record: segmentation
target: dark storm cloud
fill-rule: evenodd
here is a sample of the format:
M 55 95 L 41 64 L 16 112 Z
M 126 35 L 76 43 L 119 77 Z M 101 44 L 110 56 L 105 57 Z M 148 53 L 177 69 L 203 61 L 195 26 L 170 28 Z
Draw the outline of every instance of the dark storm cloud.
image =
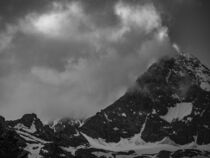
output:
M 42 24 L 45 18 L 54 18 L 49 13 L 49 17 L 44 17 L 45 13 L 39 13 L 36 18 L 32 18 L 29 16 L 33 13 L 33 9 L 39 12 L 35 8 L 40 6 L 36 5 L 30 7 L 25 4 L 26 10 L 32 10 L 28 14 L 25 11 L 25 16 L 12 17 L 17 20 L 19 20 L 16 25 L 8 27 L 2 36 L 7 40 L 1 39 L 3 47 L 10 45 L 8 49 L 4 50 L 5 58 L 12 56 L 16 60 L 13 67 L 27 70 L 34 66 L 45 66 L 54 68 L 60 71 L 63 71 L 67 62 L 70 57 L 78 58 L 92 55 L 96 56 L 107 52 L 106 48 L 112 47 L 112 49 L 116 49 L 122 54 L 132 53 L 137 51 L 141 46 L 141 42 L 151 39 L 154 33 L 144 33 L 146 27 L 152 28 L 158 27 L 156 23 L 152 26 L 142 26 L 145 25 L 151 25 L 156 19 L 159 26 L 158 15 L 149 22 L 149 18 L 147 23 L 143 21 L 140 27 L 145 27 L 145 29 L 139 29 L 139 27 L 133 26 L 123 26 L 131 24 L 122 24 L 118 14 L 116 15 L 115 5 L 119 2 L 107 0 L 101 2 L 90 0 L 88 1 L 53 1 L 60 5 L 61 9 L 56 18 L 61 20 L 58 22 L 63 25 L 60 35 L 54 34 L 58 31 L 50 27 L 58 24 L 52 23 L 57 19 L 51 19 L 49 26 L 45 26 L 46 23 Z M 74 2 L 79 5 L 74 8 L 68 8 L 68 5 Z M 42 29 L 43 26 L 45 30 L 41 30 L 41 34 L 35 31 L 37 26 L 38 24 L 38 29 Z M 124 40 L 118 40 L 113 38 L 120 38 L 122 32 Z M 53 11 L 52 2 L 49 4 L 47 2 L 45 6 L 50 6 Z M 125 4 L 134 5 L 132 1 L 126 1 Z M 147 4 L 142 0 L 141 5 Z M 35 23 L 36 27 L 35 27 L 30 23 Z M 61 41 L 60 38 L 67 38 Z M 47 36 L 57 36 L 52 38 Z M 62 21 L 67 18 L 66 22 Z M 40 15 L 40 23 L 38 20 Z M 124 21 L 128 21 L 128 19 L 124 19 Z M 47 10 L 46 13 L 51 11 Z M 82 13 L 80 10 L 82 7 Z M 154 8 L 148 8 L 152 10 Z M 125 30 L 129 28 L 130 30 Z M 15 4 L 11 3 L 15 6 Z M 5 13 L 5 17 L 7 17 Z
M 76 1 L 81 3 L 84 7 L 86 13 L 91 14 L 91 16 L 98 25 L 105 26 L 109 26 L 118 22 L 118 20 L 113 11 L 114 3 L 115 5 L 117 1 L 109 0 L 100 1 L 96 0 L 86 0 L 88 1 L 82 0 L 17 0 L 1 0 L 0 3 L 0 19 L 1 29 L 5 27 L 5 24 L 12 23 L 14 23 L 21 18 L 22 18 L 28 14 L 33 13 L 43 13 L 51 9 L 54 2 L 57 3 L 63 4 L 64 9 L 65 5 L 71 2 L 75 2 Z
M 92 0 L 88 0 L 86 1 L 81 1 L 84 7 L 85 11 L 89 14 L 91 14 L 91 18 L 95 20 L 94 21 L 98 26 L 105 27 L 109 27 L 115 25 L 119 22 L 119 20 L 115 14 L 114 11 L 114 5 L 118 2 L 116 1 L 110 0 L 98 1 Z
M 175 7 L 180 8 L 183 1 L 177 0 L 172 3 L 165 1 L 155 3 L 151 0 L 144 0 L 140 1 L 130 0 L 100 0 L 74 0 L 35 1 L 31 2 L 28 0 L 23 2 L 11 1 L 4 1 L 5 4 L 1 5 L 3 9 L 0 15 L 5 28 L 1 29 L 0 34 L 0 94 L 1 112 L 9 118 L 16 117 L 27 112 L 35 112 L 43 118 L 48 119 L 54 117 L 70 116 L 75 117 L 86 117 L 93 114 L 101 108 L 109 104 L 125 92 L 126 90 L 145 69 L 152 62 L 164 55 L 170 55 L 174 53 L 171 42 L 177 42 L 178 37 L 173 37 L 177 23 L 178 16 L 175 10 L 169 9 Z M 183 9 L 192 5 L 192 2 L 188 3 L 185 0 Z M 172 41 L 168 35 L 168 31 L 172 37 Z M 15 12 L 18 14 L 11 14 Z
M 90 46 L 85 43 L 80 42 L 80 43 L 74 41 L 70 42 L 66 41 L 62 41 L 55 39 L 50 39 L 50 40 L 39 36 L 35 37 L 30 35 L 26 36 L 22 34 L 20 34 L 13 39 L 15 46 L 15 47 L 9 49 L 6 53 L 2 53 L 2 54 L 6 54 L 13 57 L 13 58 L 20 64 L 15 67 L 23 70 L 25 69 L 26 71 L 31 69 L 31 67 L 36 66 L 44 66 L 49 67 L 55 69 L 59 71 L 64 71 L 69 57 L 86 57 L 87 55 L 88 54 L 82 52 L 89 51 L 94 51 Z M 83 47 L 80 46 L 82 45 Z
M 48 8 L 51 1 L 52 0 L 1 0 L 0 3 L 0 22 L 1 26 L 6 23 L 14 22 L 19 18 L 23 17 L 29 13 L 34 12 L 42 12 Z

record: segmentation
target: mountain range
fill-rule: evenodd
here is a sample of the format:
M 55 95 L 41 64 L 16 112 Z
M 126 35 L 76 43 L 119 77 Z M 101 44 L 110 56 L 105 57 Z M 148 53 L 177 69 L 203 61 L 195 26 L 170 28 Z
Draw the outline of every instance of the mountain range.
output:
M 5 120 L 4 117 L 0 117 L 0 158 L 7 158 L 75 158 L 162 158 L 210 158 L 210 69 L 201 63 L 197 58 L 192 55 L 183 53 L 180 53 L 172 57 L 163 57 L 151 65 L 122 96 L 113 103 L 86 120 L 76 120 L 68 118 L 64 118 L 45 124 L 38 118 L 36 114 L 26 114 L 19 119 L 15 120 Z

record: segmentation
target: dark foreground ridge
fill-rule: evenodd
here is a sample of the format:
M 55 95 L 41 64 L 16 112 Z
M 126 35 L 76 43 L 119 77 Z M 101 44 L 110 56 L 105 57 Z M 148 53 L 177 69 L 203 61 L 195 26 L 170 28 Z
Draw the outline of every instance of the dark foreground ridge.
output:
M 146 72 L 138 78 L 134 86 L 128 90 L 125 94 L 111 105 L 84 121 L 74 120 L 66 118 L 44 125 L 35 114 L 27 114 L 17 120 L 11 121 L 7 121 L 2 117 L 0 117 L 0 157 L 5 158 L 11 158 L 16 157 L 23 158 L 27 157 L 32 158 L 46 157 L 47 158 L 70 158 L 74 157 L 81 158 L 161 158 L 184 158 L 188 157 L 199 158 L 210 158 L 210 70 L 206 67 L 196 58 L 190 55 L 184 54 L 180 54 L 170 58 L 166 57 L 161 59 L 148 68 Z

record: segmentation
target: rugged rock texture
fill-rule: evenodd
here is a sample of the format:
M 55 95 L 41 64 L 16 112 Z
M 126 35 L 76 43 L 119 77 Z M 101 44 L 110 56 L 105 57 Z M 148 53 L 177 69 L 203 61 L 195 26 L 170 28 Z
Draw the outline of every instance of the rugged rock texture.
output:
M 27 146 L 26 145 L 25 141 L 15 132 L 15 130 L 7 128 L 6 123 L 5 125 L 5 120 L 4 118 L 0 116 L 0 157 L 4 158 L 21 157 L 26 157 L 28 153 L 22 149 Z
M 73 157 L 80 158 L 155 158 L 184 158 L 188 157 L 199 158 L 206 158 L 210 157 L 209 149 L 210 151 L 210 70 L 206 67 L 196 58 L 190 55 L 180 54 L 171 58 L 166 57 L 151 65 L 145 73 L 138 78 L 134 86 L 129 89 L 124 95 L 111 105 L 84 121 L 77 121 L 67 118 L 55 121 L 45 125 L 41 121 L 35 114 L 27 114 L 17 120 L 11 121 L 7 121 L 2 117 L 0 117 L 0 157 L 4 158 L 17 157 L 21 158 L 26 157 L 32 158 L 36 157 L 57 158 L 69 158 Z M 144 152 L 149 149 L 149 154 Z
M 128 138 L 133 136 L 142 130 L 141 137 L 146 142 L 153 142 L 160 141 L 166 137 L 168 137 L 176 143 L 179 144 L 186 144 L 195 141 L 199 144 L 206 144 L 210 143 L 210 82 L 210 70 L 200 63 L 198 59 L 189 55 L 179 55 L 172 58 L 164 58 L 154 64 L 141 76 L 137 80 L 135 86 L 128 91 L 118 100 L 108 107 L 87 120 L 81 129 L 86 134 L 94 138 L 101 138 L 108 142 L 119 142 L 121 138 Z M 174 116 L 166 116 L 172 109 L 175 113 Z M 181 112 L 185 109 L 185 113 Z M 144 130 L 143 125 L 145 125 Z

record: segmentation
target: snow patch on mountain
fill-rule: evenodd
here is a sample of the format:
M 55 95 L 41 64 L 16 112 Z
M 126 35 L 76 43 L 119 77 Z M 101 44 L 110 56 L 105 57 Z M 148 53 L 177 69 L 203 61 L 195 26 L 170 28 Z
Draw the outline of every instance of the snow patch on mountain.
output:
M 134 135 L 133 137 L 129 138 L 121 138 L 121 140 L 119 142 L 115 143 L 116 142 L 111 142 L 107 143 L 104 139 L 98 138 L 99 139 L 94 139 L 90 137 L 83 133 L 81 133 L 87 140 L 90 144 L 91 145 L 96 148 L 103 149 L 111 151 L 117 151 L 130 150 L 138 146 L 146 144 L 146 143 L 142 138 L 142 132 L 144 131 L 147 121 L 147 116 L 145 120 L 145 121 L 141 128 L 140 132 Z
M 104 115 L 107 121 L 112 122 L 112 120 L 108 118 L 108 116 L 105 112 Z
M 192 103 L 188 103 L 182 102 L 184 103 L 179 103 L 175 105 L 177 106 L 168 108 L 168 113 L 166 115 L 162 116 L 159 117 L 166 121 L 170 123 L 174 120 L 178 119 L 179 121 L 183 119 L 186 116 L 190 115 L 192 113 L 192 109 L 193 107 Z
M 98 151 L 97 152 L 93 152 L 94 155 L 98 157 L 102 157 L 103 156 L 105 158 L 113 158 L 113 156 L 111 152 L 106 153 Z M 132 157 L 133 157 L 133 156 L 132 155 Z
M 35 133 L 37 130 L 35 126 L 34 121 L 31 126 L 30 128 L 29 126 L 29 128 L 22 124 L 23 123 L 18 123 L 14 128 L 18 130 L 22 130 L 27 132 L 30 133 Z
M 44 156 L 39 155 L 40 151 L 44 145 L 42 144 L 31 144 L 27 143 L 27 145 L 24 149 L 29 152 L 28 158 L 41 158 Z
M 125 151 L 129 150 L 134 149 L 135 145 L 136 146 L 138 145 L 134 143 L 138 143 L 143 144 L 145 143 L 140 139 L 142 138 L 137 138 L 136 134 L 133 138 L 127 139 L 120 138 L 122 139 L 117 143 L 109 142 L 110 143 L 105 142 L 105 140 L 100 138 L 96 139 L 94 139 L 90 137 L 83 133 L 82 134 L 87 140 L 91 146 L 97 149 L 102 149 L 110 151 Z
M 176 150 L 184 148 L 184 146 L 181 147 L 177 145 L 168 144 L 162 143 L 164 142 L 166 138 L 165 138 L 162 140 L 157 142 L 151 143 L 150 142 L 146 143 L 140 138 L 138 136 L 138 139 L 140 139 L 142 143 L 138 144 L 135 143 L 136 136 L 132 137 L 134 138 L 126 139 L 122 139 L 117 143 L 108 143 L 106 142 L 102 139 L 101 138 L 95 139 L 92 138 L 83 133 L 82 135 L 86 138 L 91 146 L 97 149 L 101 149 L 109 151 L 119 152 L 126 151 L 134 150 L 140 152 L 140 155 L 144 153 L 157 153 L 162 150 L 176 151 Z M 188 147 L 189 146 L 185 147 L 188 148 Z
M 24 139 L 27 141 L 31 141 L 41 143 L 43 144 L 50 143 L 52 142 L 46 141 L 44 140 L 36 137 L 28 133 L 22 131 L 16 130 L 17 134 L 18 134 Z
M 83 145 L 76 147 L 70 147 L 72 146 L 66 147 L 61 146 L 60 148 L 64 151 L 69 152 L 74 156 L 75 156 L 75 153 L 78 149 L 85 148 Z
M 57 119 L 53 121 L 49 123 L 48 123 L 51 129 L 53 129 L 54 132 L 56 132 L 56 125 L 59 123 L 60 119 Z
M 207 82 L 202 82 L 200 85 L 201 88 L 206 91 L 210 91 L 210 84 Z
M 28 157 L 29 158 L 42 158 L 44 157 L 40 155 L 40 151 L 42 150 L 42 152 L 49 152 L 42 149 L 46 144 L 52 143 L 53 142 L 46 141 L 37 137 L 36 137 L 32 135 L 34 133 L 29 133 L 19 130 L 16 129 L 17 134 L 19 134 L 19 136 L 23 138 L 26 142 L 26 148 L 25 146 L 24 150 L 29 152 Z

